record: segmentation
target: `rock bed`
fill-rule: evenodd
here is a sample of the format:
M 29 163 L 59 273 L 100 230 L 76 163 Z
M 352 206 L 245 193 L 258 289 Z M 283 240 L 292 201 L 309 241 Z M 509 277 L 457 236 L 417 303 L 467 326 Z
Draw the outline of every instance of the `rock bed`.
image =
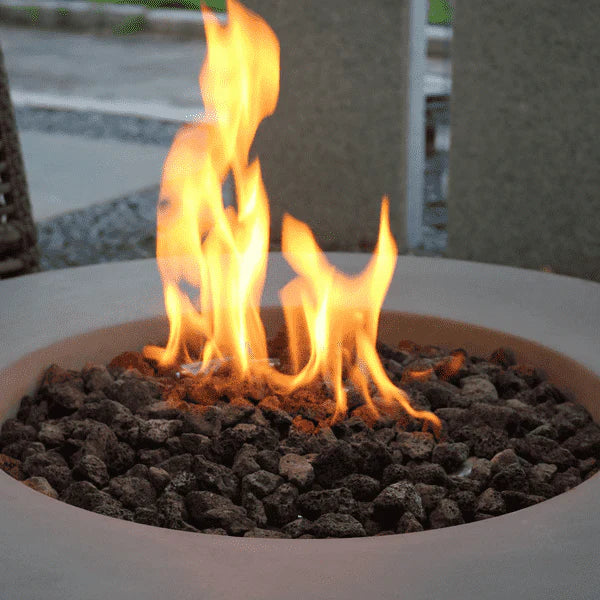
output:
M 126 353 L 114 359 L 109 366 L 88 365 L 79 373 L 52 365 L 34 396 L 23 399 L 16 419 L 6 420 L 0 431 L 0 467 L 33 489 L 87 510 L 140 523 L 186 531 L 250 537 L 316 538 L 369 536 L 420 531 L 485 519 L 530 506 L 574 487 L 597 472 L 600 455 L 600 430 L 583 407 L 575 403 L 534 368 L 516 364 L 512 351 L 499 348 L 487 360 L 403 341 L 397 348 L 377 345 L 389 377 L 409 394 L 415 407 L 434 411 L 444 426 L 438 438 L 423 429 L 421 423 L 388 409 L 376 420 L 356 394 L 350 393 L 348 418 L 332 424 L 333 405 L 327 387 L 319 384 L 282 398 L 265 384 L 233 385 L 225 370 L 204 378 L 183 377 L 171 372 L 160 372 L 137 353 Z M 459 368 L 449 368 L 458 358 L 465 360 Z

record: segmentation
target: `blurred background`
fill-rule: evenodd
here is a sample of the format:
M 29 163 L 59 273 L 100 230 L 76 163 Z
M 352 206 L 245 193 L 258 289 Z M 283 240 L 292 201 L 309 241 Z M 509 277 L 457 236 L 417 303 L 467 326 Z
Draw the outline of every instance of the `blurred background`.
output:
M 272 250 L 280 249 L 280 234 L 275 223 L 286 210 L 308 222 L 325 250 L 371 251 L 376 237 L 379 203 L 384 192 L 391 196 L 393 229 L 402 252 L 496 262 L 600 279 L 597 162 L 595 101 L 599 100 L 591 64 L 599 58 L 596 36 L 586 22 L 596 22 L 600 5 L 587 2 L 493 0 L 484 6 L 467 0 L 388 0 L 374 8 L 353 0 L 299 3 L 276 0 L 250 1 L 246 4 L 265 18 L 280 38 L 282 50 L 282 89 L 277 114 L 260 128 L 255 147 L 261 160 L 273 211 Z M 35 226 L 41 270 L 154 256 L 155 212 L 162 164 L 177 128 L 203 115 L 197 80 L 205 49 L 199 0 L 28 0 L 0 0 L 0 41 Z M 206 4 L 224 21 L 225 0 L 207 0 Z M 511 234 L 494 238 L 503 221 Z M 581 202 L 573 201 L 575 187 Z

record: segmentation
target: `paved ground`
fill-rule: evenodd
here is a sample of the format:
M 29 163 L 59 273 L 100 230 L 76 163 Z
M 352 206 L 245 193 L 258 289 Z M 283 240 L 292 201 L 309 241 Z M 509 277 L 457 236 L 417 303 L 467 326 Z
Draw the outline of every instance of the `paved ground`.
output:
M 100 36 L 89 34 L 44 31 L 26 28 L 0 27 L 0 35 L 11 87 L 14 91 L 57 96 L 63 98 L 92 98 L 110 104 L 133 100 L 183 109 L 191 114 L 198 112 L 202 107 L 198 84 L 198 73 L 203 60 L 205 46 L 201 40 L 177 42 L 168 39 L 143 36 Z
M 42 268 L 46 269 L 152 256 L 155 236 L 155 208 L 162 160 L 179 125 L 174 120 L 202 112 L 196 76 L 204 54 L 201 42 L 175 42 L 159 38 L 122 38 L 0 27 L 0 33 L 22 138 L 42 254 Z M 417 253 L 440 255 L 446 247 L 444 174 L 447 170 L 448 128 L 438 136 L 439 150 L 427 163 L 423 246 Z M 428 65 L 430 79 L 449 77 L 449 61 L 430 59 Z
M 83 209 L 111 199 L 129 195 L 150 182 L 158 184 L 167 149 L 161 146 L 145 145 L 107 139 L 91 140 L 87 137 L 34 131 L 22 131 L 21 139 L 34 217 L 37 222 L 65 213 Z

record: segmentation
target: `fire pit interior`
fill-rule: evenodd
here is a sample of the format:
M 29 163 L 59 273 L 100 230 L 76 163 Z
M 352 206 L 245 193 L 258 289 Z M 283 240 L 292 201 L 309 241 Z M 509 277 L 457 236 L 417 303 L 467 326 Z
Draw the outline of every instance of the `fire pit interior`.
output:
M 36 490 L 88 510 L 149 525 L 223 535 L 296 538 L 351 537 L 420 531 L 485 519 L 530 506 L 576 486 L 596 472 L 600 450 L 600 430 L 584 407 L 546 378 L 544 370 L 519 362 L 509 348 L 499 348 L 484 360 L 459 349 L 444 351 L 437 347 L 403 341 L 377 344 L 381 360 L 394 383 L 407 392 L 412 404 L 441 418 L 442 430 L 423 433 L 423 422 L 408 416 L 399 405 L 382 405 L 376 416 L 359 394 L 349 394 L 349 412 L 338 419 L 332 390 L 323 382 L 282 397 L 263 382 L 237 383 L 225 365 L 204 376 L 162 369 L 136 351 L 118 355 L 107 366 L 89 364 L 79 371 L 52 366 L 45 373 L 36 394 L 23 398 L 16 419 L 5 420 L 0 433 L 3 469 Z M 412 317 L 383 314 L 387 337 L 400 335 Z M 272 342 L 270 356 L 285 363 L 285 346 Z

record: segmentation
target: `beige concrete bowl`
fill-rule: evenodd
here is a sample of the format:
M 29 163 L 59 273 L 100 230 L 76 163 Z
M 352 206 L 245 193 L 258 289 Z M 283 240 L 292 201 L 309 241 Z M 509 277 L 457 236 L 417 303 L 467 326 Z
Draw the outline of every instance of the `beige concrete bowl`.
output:
M 0 471 L 0 600 L 93 600 L 218 600 L 433 599 L 597 599 L 600 594 L 600 476 L 595 476 L 575 489 L 536 506 L 482 522 L 432 531 L 376 538 L 316 540 L 247 539 L 186 533 L 130 523 L 91 513 L 42 496 Z M 388 343 L 408 338 L 420 342 L 467 349 L 484 355 L 500 345 L 513 346 L 518 356 L 545 369 L 555 383 L 572 391 L 600 422 L 600 284 L 526 270 L 446 260 L 401 257 L 384 307 L 379 336 Z M 161 288 L 154 261 L 134 261 L 32 275 L 0 282 L 0 422 L 15 413 L 22 395 L 33 389 L 42 371 L 53 361 L 67 367 L 81 367 L 86 361 L 106 361 L 119 352 L 163 341 L 166 334 Z M 272 333 L 281 321 L 277 292 L 292 276 L 281 255 L 272 254 L 263 302 L 267 327 Z M 368 259 L 365 255 L 333 254 L 329 258 L 349 273 L 361 269 Z

